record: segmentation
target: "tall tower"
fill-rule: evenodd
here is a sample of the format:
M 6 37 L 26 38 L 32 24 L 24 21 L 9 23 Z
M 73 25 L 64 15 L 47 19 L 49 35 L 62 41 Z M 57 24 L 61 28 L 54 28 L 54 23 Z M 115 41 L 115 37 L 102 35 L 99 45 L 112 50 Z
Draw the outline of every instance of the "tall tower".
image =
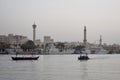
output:
M 83 42 L 85 46 L 87 42 L 87 33 L 86 26 L 84 26 L 84 39 Z
M 37 24 L 36 26 L 35 21 L 33 25 L 32 24 L 33 30 L 33 41 L 35 44 L 36 34 L 36 30 Z
M 102 44 L 102 36 L 100 34 L 99 46 L 103 45 Z

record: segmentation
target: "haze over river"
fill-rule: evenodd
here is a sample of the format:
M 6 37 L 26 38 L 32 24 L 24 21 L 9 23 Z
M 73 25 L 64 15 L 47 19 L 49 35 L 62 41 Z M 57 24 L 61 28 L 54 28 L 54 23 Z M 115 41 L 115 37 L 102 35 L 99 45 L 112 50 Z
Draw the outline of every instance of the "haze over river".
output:
M 120 80 L 120 55 L 118 54 L 114 54 L 110 55 L 108 54 L 102 55 L 98 55 L 92 54 L 88 56 L 91 58 L 91 59 L 87 61 L 80 61 L 77 59 L 79 55 L 40 55 L 40 56 L 39 60 L 35 61 L 14 61 L 11 59 L 11 55 L 0 55 L 0 80 Z

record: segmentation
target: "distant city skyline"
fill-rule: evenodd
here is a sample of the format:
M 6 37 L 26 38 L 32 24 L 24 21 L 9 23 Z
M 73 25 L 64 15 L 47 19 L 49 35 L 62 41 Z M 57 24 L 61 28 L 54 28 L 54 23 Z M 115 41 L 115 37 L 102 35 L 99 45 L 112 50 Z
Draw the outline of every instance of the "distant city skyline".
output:
M 6 35 L 10 33 L 27 36 L 28 38 L 32 40 L 33 36 L 33 30 L 32 25 L 34 24 L 34 20 L 37 26 L 36 31 L 36 39 L 40 39 L 43 40 L 43 37 L 46 36 L 50 36 L 56 41 L 66 41 L 70 42 L 77 41 L 83 42 L 83 38 L 84 36 L 83 34 L 84 26 L 86 26 L 87 32 L 87 41 L 91 43 L 98 43 L 99 41 L 100 35 L 102 35 L 103 43 L 111 44 L 115 43 L 119 44 L 120 42 L 120 36 L 119 38 L 120 30 L 120 5 L 120 0 L 0 0 L 0 35 Z

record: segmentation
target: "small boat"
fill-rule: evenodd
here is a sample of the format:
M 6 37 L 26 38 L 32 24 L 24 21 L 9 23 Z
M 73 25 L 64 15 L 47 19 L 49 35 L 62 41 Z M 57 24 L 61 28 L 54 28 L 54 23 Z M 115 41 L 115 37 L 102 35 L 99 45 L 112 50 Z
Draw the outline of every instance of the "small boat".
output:
M 77 60 L 88 60 L 90 58 L 87 56 L 81 56 L 77 58 L 79 59 Z
M 14 60 L 38 60 L 39 56 L 35 57 L 31 56 L 33 57 L 19 57 L 15 56 L 17 57 L 11 57 L 13 61 Z
M 89 49 L 88 51 L 86 47 L 82 52 L 81 50 L 81 53 L 79 57 L 78 56 L 78 60 L 89 60 L 91 58 L 88 57 L 89 51 Z

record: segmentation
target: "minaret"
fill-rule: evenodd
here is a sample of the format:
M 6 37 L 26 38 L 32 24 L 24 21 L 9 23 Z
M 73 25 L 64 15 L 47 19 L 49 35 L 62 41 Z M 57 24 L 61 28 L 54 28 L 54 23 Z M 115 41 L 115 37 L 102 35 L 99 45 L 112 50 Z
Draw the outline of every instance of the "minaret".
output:
M 83 42 L 85 46 L 87 42 L 87 33 L 86 26 L 84 26 L 84 39 Z
M 99 46 L 103 45 L 102 44 L 102 36 L 100 34 Z
M 33 30 L 33 41 L 35 44 L 36 34 L 36 30 L 37 24 L 36 26 L 35 21 L 33 25 L 32 24 Z

